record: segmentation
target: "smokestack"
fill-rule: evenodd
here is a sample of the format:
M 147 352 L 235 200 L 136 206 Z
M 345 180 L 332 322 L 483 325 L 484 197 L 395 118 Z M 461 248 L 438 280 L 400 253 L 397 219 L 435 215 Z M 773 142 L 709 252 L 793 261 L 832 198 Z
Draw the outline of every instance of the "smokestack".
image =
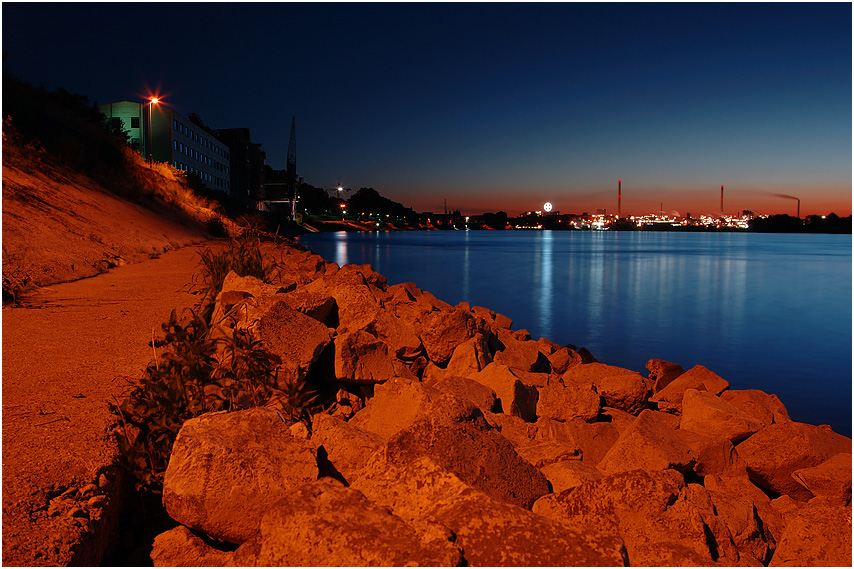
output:
M 720 203 L 721 201 L 720 210 L 722 214 L 724 211 L 724 187 L 725 186 L 721 185 L 721 194 Z
M 621 216 L 621 180 L 618 180 L 618 209 L 617 218 L 619 219 Z
M 800 208 L 800 200 L 801 199 L 797 198 L 797 218 L 800 219 L 800 212 L 799 214 Z

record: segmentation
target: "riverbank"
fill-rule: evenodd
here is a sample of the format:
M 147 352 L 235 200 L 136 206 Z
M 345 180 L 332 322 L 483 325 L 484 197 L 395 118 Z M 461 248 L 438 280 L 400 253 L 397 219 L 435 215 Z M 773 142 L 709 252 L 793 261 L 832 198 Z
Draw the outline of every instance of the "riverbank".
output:
M 732 390 L 725 378 L 700 365 L 687 370 L 657 359 L 648 362 L 649 376 L 595 361 L 590 354 L 515 330 L 506 316 L 464 302 L 453 307 L 409 282 L 391 286 L 367 265 L 340 267 L 306 251 L 284 250 L 285 269 L 267 285 L 250 278 L 228 277 L 213 313 L 235 315 L 225 323 L 227 336 L 246 330 L 280 361 L 274 391 L 304 381 L 331 404 L 304 417 L 275 397 L 262 409 L 203 415 L 184 424 L 175 443 L 163 485 L 163 505 L 180 526 L 155 538 L 152 557 L 159 565 L 337 565 L 382 564 L 565 565 L 851 565 L 851 440 L 827 428 L 792 421 L 778 397 L 756 390 Z M 215 549 L 186 528 L 232 545 Z M 403 543 L 388 541 L 388 535 L 411 536 Z

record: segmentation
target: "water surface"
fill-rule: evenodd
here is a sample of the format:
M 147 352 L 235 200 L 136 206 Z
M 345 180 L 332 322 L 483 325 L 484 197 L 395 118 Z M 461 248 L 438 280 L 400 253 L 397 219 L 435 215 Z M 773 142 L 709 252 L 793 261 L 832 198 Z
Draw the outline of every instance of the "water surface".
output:
M 512 317 L 515 329 L 526 328 L 535 339 L 542 336 L 556 342 L 587 347 L 599 361 L 648 374 L 644 364 L 652 357 L 678 363 L 686 369 L 701 363 L 729 381 L 733 389 L 756 388 L 780 396 L 794 420 L 830 425 L 839 433 L 851 436 L 852 366 L 851 236 L 732 233 L 491 231 L 437 231 L 313 234 L 299 238 L 304 245 L 336 264 L 369 263 L 392 284 L 411 281 L 453 305 L 466 300 Z

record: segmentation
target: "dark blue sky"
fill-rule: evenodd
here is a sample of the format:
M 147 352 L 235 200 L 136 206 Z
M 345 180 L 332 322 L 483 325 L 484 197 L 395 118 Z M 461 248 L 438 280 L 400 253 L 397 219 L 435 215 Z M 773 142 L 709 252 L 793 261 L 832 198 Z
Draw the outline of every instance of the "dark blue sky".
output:
M 296 116 L 298 173 L 313 185 L 330 188 L 340 183 L 355 189 L 366 185 L 419 210 L 442 210 L 443 200 L 469 214 L 503 209 L 512 214 L 538 208 L 548 199 L 563 213 L 616 208 L 616 179 L 623 179 L 622 213 L 644 213 L 660 209 L 694 214 L 719 210 L 721 184 L 726 185 L 725 210 L 755 209 L 763 213 L 794 213 L 793 201 L 769 196 L 774 193 L 800 196 L 802 213 L 851 213 L 852 167 L 852 81 L 851 4 L 671 4 L 338 4 L 2 3 L 4 66 L 27 81 L 81 93 L 100 103 L 141 99 L 155 89 L 181 114 L 197 113 L 212 128 L 249 127 L 275 169 L 285 167 L 291 117 Z

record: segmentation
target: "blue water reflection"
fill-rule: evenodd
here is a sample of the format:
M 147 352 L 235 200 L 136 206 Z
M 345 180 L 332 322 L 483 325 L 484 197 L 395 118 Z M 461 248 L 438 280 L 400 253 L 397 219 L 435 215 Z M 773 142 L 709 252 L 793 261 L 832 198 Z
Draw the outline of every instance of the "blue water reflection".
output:
M 514 319 L 514 328 L 527 328 L 535 339 L 542 335 L 556 342 L 587 347 L 600 361 L 646 373 L 645 362 L 657 357 L 689 367 L 701 363 L 725 378 L 736 388 L 757 388 L 779 395 L 795 419 L 817 424 L 830 423 L 837 432 L 851 435 L 851 236 L 720 233 L 452 231 L 422 232 L 315 234 L 301 237 L 302 243 L 335 263 L 370 263 L 392 283 L 411 281 L 453 305 L 462 301 L 491 308 Z

